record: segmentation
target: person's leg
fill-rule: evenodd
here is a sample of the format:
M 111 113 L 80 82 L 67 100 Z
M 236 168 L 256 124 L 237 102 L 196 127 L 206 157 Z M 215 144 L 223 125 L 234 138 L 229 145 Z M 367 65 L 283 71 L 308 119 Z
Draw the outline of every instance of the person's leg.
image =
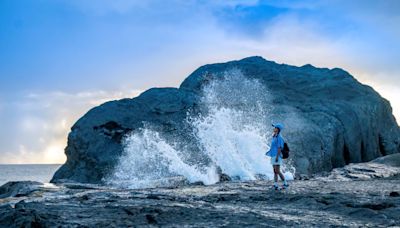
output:
M 278 167 L 280 166 L 274 165 L 273 164 L 274 176 L 274 187 L 277 188 L 278 188 Z
M 284 176 L 280 170 L 280 166 L 278 166 L 278 174 L 281 180 L 284 181 L 285 181 L 285 177 Z
M 287 186 L 288 186 L 287 182 L 284 176 L 280 170 L 280 166 L 278 166 L 277 171 L 278 174 L 281 179 L 284 183 L 285 188 Z

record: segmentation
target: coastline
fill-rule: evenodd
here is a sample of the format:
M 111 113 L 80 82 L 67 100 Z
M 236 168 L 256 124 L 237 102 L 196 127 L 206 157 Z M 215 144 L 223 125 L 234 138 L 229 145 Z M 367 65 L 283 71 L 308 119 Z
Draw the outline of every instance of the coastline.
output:
M 312 177 L 307 180 L 292 180 L 288 189 L 280 191 L 273 190 L 271 181 L 223 182 L 212 185 L 195 184 L 165 188 L 139 189 L 123 189 L 98 185 L 65 183 L 56 185 L 32 185 L 21 183 L 22 187 L 12 190 L 19 191 L 19 196 L 7 197 L 0 200 L 0 226 L 15 227 L 40 225 L 45 227 L 62 226 L 74 227 L 125 226 L 143 226 L 147 227 L 162 226 L 172 227 L 181 226 L 191 227 L 248 226 L 265 226 L 269 227 L 288 226 L 372 226 L 377 227 L 400 226 L 400 167 L 394 164 L 387 165 L 388 162 L 397 162 L 400 154 L 394 154 L 373 162 L 353 164 L 333 170 L 329 175 Z

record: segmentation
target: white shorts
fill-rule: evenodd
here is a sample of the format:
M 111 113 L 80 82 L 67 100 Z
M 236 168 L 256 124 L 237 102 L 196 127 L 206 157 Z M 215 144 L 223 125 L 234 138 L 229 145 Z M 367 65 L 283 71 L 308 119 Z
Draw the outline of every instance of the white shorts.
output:
M 283 160 L 279 155 L 277 163 L 276 161 L 276 157 L 274 156 L 275 157 L 271 157 L 271 164 L 273 165 L 277 165 L 281 166 L 283 162 L 282 160 Z

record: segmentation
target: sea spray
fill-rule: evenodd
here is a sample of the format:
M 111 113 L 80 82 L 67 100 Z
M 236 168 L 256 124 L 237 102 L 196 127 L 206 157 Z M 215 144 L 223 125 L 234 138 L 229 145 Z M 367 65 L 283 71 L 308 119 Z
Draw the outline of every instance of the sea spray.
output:
M 272 170 L 268 165 L 264 152 L 267 147 L 265 137 L 255 128 L 246 125 L 242 125 L 239 120 L 242 114 L 241 112 L 225 108 L 221 108 L 210 113 L 207 117 L 196 120 L 193 124 L 197 131 L 196 135 L 204 152 L 209 156 L 215 165 L 221 168 L 222 172 L 232 177 L 237 177 L 240 179 L 255 180 L 257 174 L 262 174 L 270 176 Z
M 260 174 L 269 178 L 273 178 L 273 172 L 265 153 L 268 147 L 270 131 L 271 127 L 266 127 L 270 122 L 269 107 L 263 107 L 261 104 L 270 99 L 270 95 L 265 87 L 260 82 L 255 79 L 246 78 L 239 70 L 231 70 L 219 76 L 204 87 L 201 103 L 208 112 L 205 116 L 201 116 L 192 120 L 192 124 L 199 142 L 205 154 L 210 157 L 214 164 L 221 168 L 222 172 L 232 177 L 237 177 L 243 180 L 255 180 Z
M 136 188 L 144 188 L 165 186 L 169 186 L 168 180 L 175 181 L 177 176 L 185 177 L 188 182 L 202 181 L 205 184 L 211 184 L 215 183 L 219 180 L 215 167 L 200 167 L 195 164 L 189 164 L 183 159 L 182 152 L 176 149 L 170 144 L 160 137 L 159 133 L 149 129 L 143 129 L 138 132 L 132 134 L 126 137 L 124 141 L 125 146 L 124 153 L 121 157 L 119 163 L 116 167 L 113 175 L 107 178 L 107 182 L 123 187 Z
M 169 185 L 178 177 L 183 177 L 189 182 L 201 181 L 205 184 L 212 184 L 220 181 L 216 170 L 220 170 L 227 175 L 242 180 L 254 180 L 258 178 L 273 179 L 273 170 L 265 153 L 269 148 L 269 144 L 271 140 L 271 118 L 270 111 L 272 106 L 267 107 L 261 104 L 268 104 L 271 96 L 266 88 L 258 80 L 245 77 L 240 71 L 235 69 L 217 76 L 203 87 L 199 106 L 202 111 L 197 113 L 188 112 L 186 120 L 191 129 L 199 149 L 200 156 L 206 156 L 210 162 L 206 164 L 202 162 L 189 162 L 190 156 L 194 156 L 194 152 L 186 149 L 175 142 L 180 138 L 166 140 L 162 135 L 148 126 L 125 137 L 124 144 L 124 152 L 112 175 L 107 178 L 107 182 L 121 187 L 140 188 L 155 187 Z M 286 171 L 285 176 L 290 179 L 294 177 L 292 173 Z

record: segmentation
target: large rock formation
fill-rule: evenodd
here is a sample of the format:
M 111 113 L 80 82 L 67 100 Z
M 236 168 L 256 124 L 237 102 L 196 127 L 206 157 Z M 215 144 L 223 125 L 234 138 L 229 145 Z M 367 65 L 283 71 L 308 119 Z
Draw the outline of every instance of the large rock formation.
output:
M 255 80 L 266 88 L 265 97 L 256 100 L 264 107 L 269 107 L 269 120 L 281 121 L 286 125 L 285 136 L 292 150 L 290 161 L 296 168 L 297 172 L 306 174 L 330 170 L 347 164 L 368 161 L 380 156 L 400 152 L 400 129 L 394 117 L 389 103 L 370 87 L 361 84 L 344 70 L 338 69 L 316 68 L 310 65 L 298 67 L 268 61 L 260 57 L 250 57 L 242 60 L 202 66 L 185 79 L 179 88 L 155 88 L 148 90 L 135 98 L 108 102 L 92 109 L 74 124 L 68 137 L 68 145 L 66 149 L 67 161 L 54 175 L 52 182 L 59 182 L 63 180 L 94 183 L 98 183 L 113 170 L 123 152 L 123 137 L 127 134 L 148 126 L 160 133 L 166 140 L 171 139 L 190 153 L 189 159 L 197 160 L 196 155 L 203 149 L 197 142 L 191 126 L 187 120 L 188 113 L 194 115 L 207 113 L 207 107 L 203 106 L 204 87 L 213 81 L 229 78 L 229 74 L 223 73 L 233 70 L 238 71 L 250 80 Z M 231 90 L 235 105 L 244 107 L 253 101 L 246 99 L 240 99 L 240 95 L 253 92 L 246 90 L 246 86 L 238 86 Z M 257 96 L 263 96 L 258 90 Z

